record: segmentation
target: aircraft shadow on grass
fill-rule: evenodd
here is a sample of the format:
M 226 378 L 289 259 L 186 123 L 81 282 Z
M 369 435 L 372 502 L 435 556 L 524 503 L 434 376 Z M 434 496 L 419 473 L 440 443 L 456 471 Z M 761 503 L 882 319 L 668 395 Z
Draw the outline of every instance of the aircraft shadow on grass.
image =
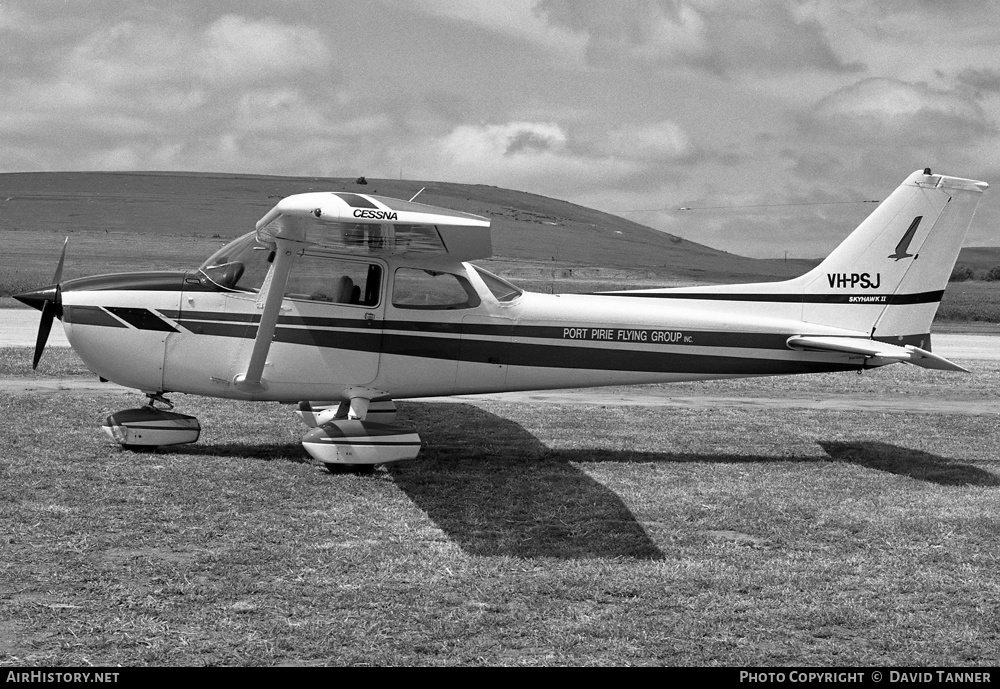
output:
M 442 421 L 441 405 L 407 403 L 404 424 L 418 416 L 425 446 L 417 460 L 388 466 L 389 475 L 399 488 L 465 551 L 473 554 L 521 557 L 552 557 L 565 559 L 622 557 L 643 560 L 661 560 L 664 556 L 619 496 L 570 463 L 587 460 L 588 452 L 553 452 L 518 424 L 468 404 L 447 404 L 447 421 Z M 299 444 L 216 443 L 161 448 L 157 453 L 246 458 L 261 461 L 312 462 Z M 602 459 L 613 462 L 615 452 Z M 615 461 L 627 461 L 626 452 Z
M 671 463 L 690 462 L 735 463 L 818 461 L 815 457 L 761 456 L 750 455 L 620 451 L 600 449 L 551 450 L 519 424 L 470 404 L 449 403 L 447 415 L 441 415 L 441 404 L 407 403 L 400 407 L 403 422 L 418 421 L 425 444 L 418 460 L 388 465 L 388 473 L 399 488 L 466 552 L 476 555 L 573 559 L 622 557 L 643 560 L 659 560 L 665 557 L 620 497 L 577 467 L 576 463 L 618 462 L 639 463 Z M 832 459 L 946 485 L 1000 486 L 1000 479 L 987 471 L 923 452 L 878 442 L 819 442 Z M 260 445 L 229 443 L 162 450 L 172 452 L 298 462 L 311 462 L 298 443 Z
M 1000 477 L 978 467 L 954 461 L 929 453 L 884 443 L 866 441 L 844 442 L 820 441 L 820 445 L 832 459 L 941 485 L 995 487 L 1000 485 Z
M 310 457 L 305 454 L 300 443 L 224 443 L 165 446 L 152 450 L 145 448 L 140 452 L 153 452 L 166 455 L 173 454 L 225 457 L 241 457 L 249 459 L 272 461 L 283 461 L 306 464 L 312 463 Z

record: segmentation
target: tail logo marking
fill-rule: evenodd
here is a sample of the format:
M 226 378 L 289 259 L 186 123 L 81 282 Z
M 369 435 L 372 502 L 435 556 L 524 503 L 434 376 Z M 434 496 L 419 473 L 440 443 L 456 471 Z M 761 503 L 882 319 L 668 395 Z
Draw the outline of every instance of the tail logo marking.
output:
M 897 261 L 906 258 L 914 257 L 913 255 L 907 252 L 910 244 L 921 221 L 924 216 L 916 216 L 913 220 L 895 248 L 895 252 L 887 257 Z

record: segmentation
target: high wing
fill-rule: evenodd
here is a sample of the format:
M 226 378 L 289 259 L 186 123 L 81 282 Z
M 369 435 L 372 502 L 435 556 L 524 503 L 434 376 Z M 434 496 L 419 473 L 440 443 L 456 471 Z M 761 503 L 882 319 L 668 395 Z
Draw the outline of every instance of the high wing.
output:
M 489 220 L 483 217 L 382 196 L 340 192 L 314 192 L 285 197 L 256 224 L 259 239 L 266 242 L 284 238 L 332 249 L 341 252 L 359 252 L 369 256 L 414 252 L 447 254 L 460 262 L 490 257 L 492 253 Z
M 963 372 L 970 371 L 938 355 L 912 345 L 899 346 L 863 338 L 810 336 L 793 336 L 787 340 L 787 346 L 793 350 L 838 353 L 878 359 L 888 362 L 905 362 L 925 368 Z
M 463 261 L 492 256 L 490 221 L 483 217 L 382 196 L 341 192 L 314 192 L 290 196 L 281 200 L 255 225 L 260 242 L 275 245 L 275 259 L 259 295 L 257 306 L 262 312 L 247 370 L 236 377 L 235 386 L 249 392 L 255 392 L 267 387 L 262 376 L 276 327 L 289 273 L 296 256 L 305 246 L 323 248 L 345 253 L 360 253 L 367 256 L 412 253 L 441 253 Z

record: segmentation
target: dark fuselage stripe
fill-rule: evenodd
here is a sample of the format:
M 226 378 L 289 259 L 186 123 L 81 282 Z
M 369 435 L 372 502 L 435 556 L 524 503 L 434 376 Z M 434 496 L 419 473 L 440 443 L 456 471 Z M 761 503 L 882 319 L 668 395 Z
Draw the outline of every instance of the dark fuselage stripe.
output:
M 595 296 L 684 300 L 753 302 L 764 303 L 852 304 L 907 305 L 941 302 L 944 290 L 910 294 L 877 294 L 865 293 L 825 294 L 713 293 L 655 292 L 604 292 L 590 293 L 589 296 Z
M 593 346 L 527 342 L 513 342 L 509 339 L 464 339 L 407 333 L 355 330 L 322 330 L 278 327 L 275 332 L 275 342 L 358 351 L 380 351 L 384 355 L 395 355 L 438 360 L 449 360 L 496 365 L 670 373 L 737 374 L 769 374 L 853 370 L 859 366 L 853 364 L 809 362 L 795 359 L 760 359 L 756 357 L 721 356 L 703 352 L 690 354 L 676 351 L 640 351 L 624 348 L 598 348 Z M 198 322 L 202 334 L 253 339 L 256 335 L 256 326 Z M 788 336 L 757 336 L 768 338 L 774 346 L 765 348 L 791 354 L 784 342 Z M 727 344 L 731 347 L 759 349 L 736 340 L 745 336 L 734 334 L 734 339 Z M 186 328 L 195 326 L 181 321 Z
M 599 329 L 570 323 L 563 325 L 533 325 L 452 323 L 388 320 L 384 321 L 355 318 L 339 318 L 280 316 L 278 326 L 298 326 L 318 332 L 329 328 L 362 331 L 396 331 L 406 333 L 452 335 L 458 337 L 484 337 L 512 339 L 567 339 L 567 331 L 576 331 L 571 339 L 579 341 L 613 341 L 622 333 L 619 343 L 625 342 L 625 336 L 633 336 L 632 342 L 657 343 L 657 337 L 664 338 L 666 333 L 674 333 L 676 338 L 687 337 L 686 343 L 699 346 L 784 349 L 788 334 L 700 331 L 664 328 L 640 328 L 620 327 Z M 244 337 L 250 331 L 255 337 L 259 315 L 244 315 L 225 313 L 164 311 L 163 316 L 177 320 L 178 324 L 198 334 Z M 667 339 L 659 339 L 662 344 L 675 343 Z
M 121 319 L 137 329 L 166 332 L 177 332 L 176 328 L 160 318 L 148 309 L 142 308 L 110 307 L 106 307 L 108 312 Z
M 282 317 L 274 338 L 276 342 L 307 346 L 494 365 L 595 370 L 728 375 L 757 375 L 852 370 L 860 368 L 861 357 L 857 363 L 809 361 L 787 349 L 787 334 L 692 331 L 682 331 L 689 340 L 682 342 L 614 341 L 600 338 L 605 347 L 593 346 L 586 338 L 566 340 L 563 326 L 530 326 L 459 324 L 446 328 L 436 323 L 317 318 Z M 196 334 L 245 339 L 256 338 L 258 316 L 184 312 L 176 323 Z M 98 307 L 67 307 L 70 322 L 121 328 L 122 324 Z M 147 316 L 125 319 L 136 328 L 158 330 L 170 326 L 150 311 Z M 704 348 L 728 348 L 747 351 L 747 357 L 707 352 Z M 890 339 L 894 344 L 919 343 L 930 336 L 918 335 Z M 789 356 L 766 360 L 758 356 L 762 349 Z M 633 333 L 669 332 L 646 329 L 623 331 Z M 696 352 L 679 351 L 686 347 L 698 348 Z M 163 316 L 180 314 L 163 310 Z M 658 347 L 672 345 L 667 352 Z M 295 327 L 308 323 L 315 327 Z M 629 345 L 642 345 L 640 350 Z
M 63 311 L 63 321 L 67 323 L 85 325 L 120 328 L 127 328 L 127 326 L 112 316 L 101 307 L 93 306 L 64 306 Z

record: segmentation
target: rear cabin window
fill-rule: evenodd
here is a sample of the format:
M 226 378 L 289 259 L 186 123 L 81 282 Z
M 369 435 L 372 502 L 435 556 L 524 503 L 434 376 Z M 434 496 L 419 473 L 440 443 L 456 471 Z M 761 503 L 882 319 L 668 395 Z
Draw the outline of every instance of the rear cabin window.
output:
M 307 251 L 297 257 L 291 269 L 286 287 L 285 298 L 370 307 L 379 303 L 382 268 L 377 264 L 342 260 L 311 253 Z
M 480 299 L 471 285 L 464 277 L 450 273 L 423 269 L 401 268 L 395 271 L 392 298 L 393 306 L 404 309 L 459 309 L 474 308 L 480 304 Z
M 511 283 L 477 266 L 473 265 L 473 267 L 477 272 L 484 283 L 496 299 L 501 302 L 507 302 L 515 300 L 522 295 L 522 290 Z

